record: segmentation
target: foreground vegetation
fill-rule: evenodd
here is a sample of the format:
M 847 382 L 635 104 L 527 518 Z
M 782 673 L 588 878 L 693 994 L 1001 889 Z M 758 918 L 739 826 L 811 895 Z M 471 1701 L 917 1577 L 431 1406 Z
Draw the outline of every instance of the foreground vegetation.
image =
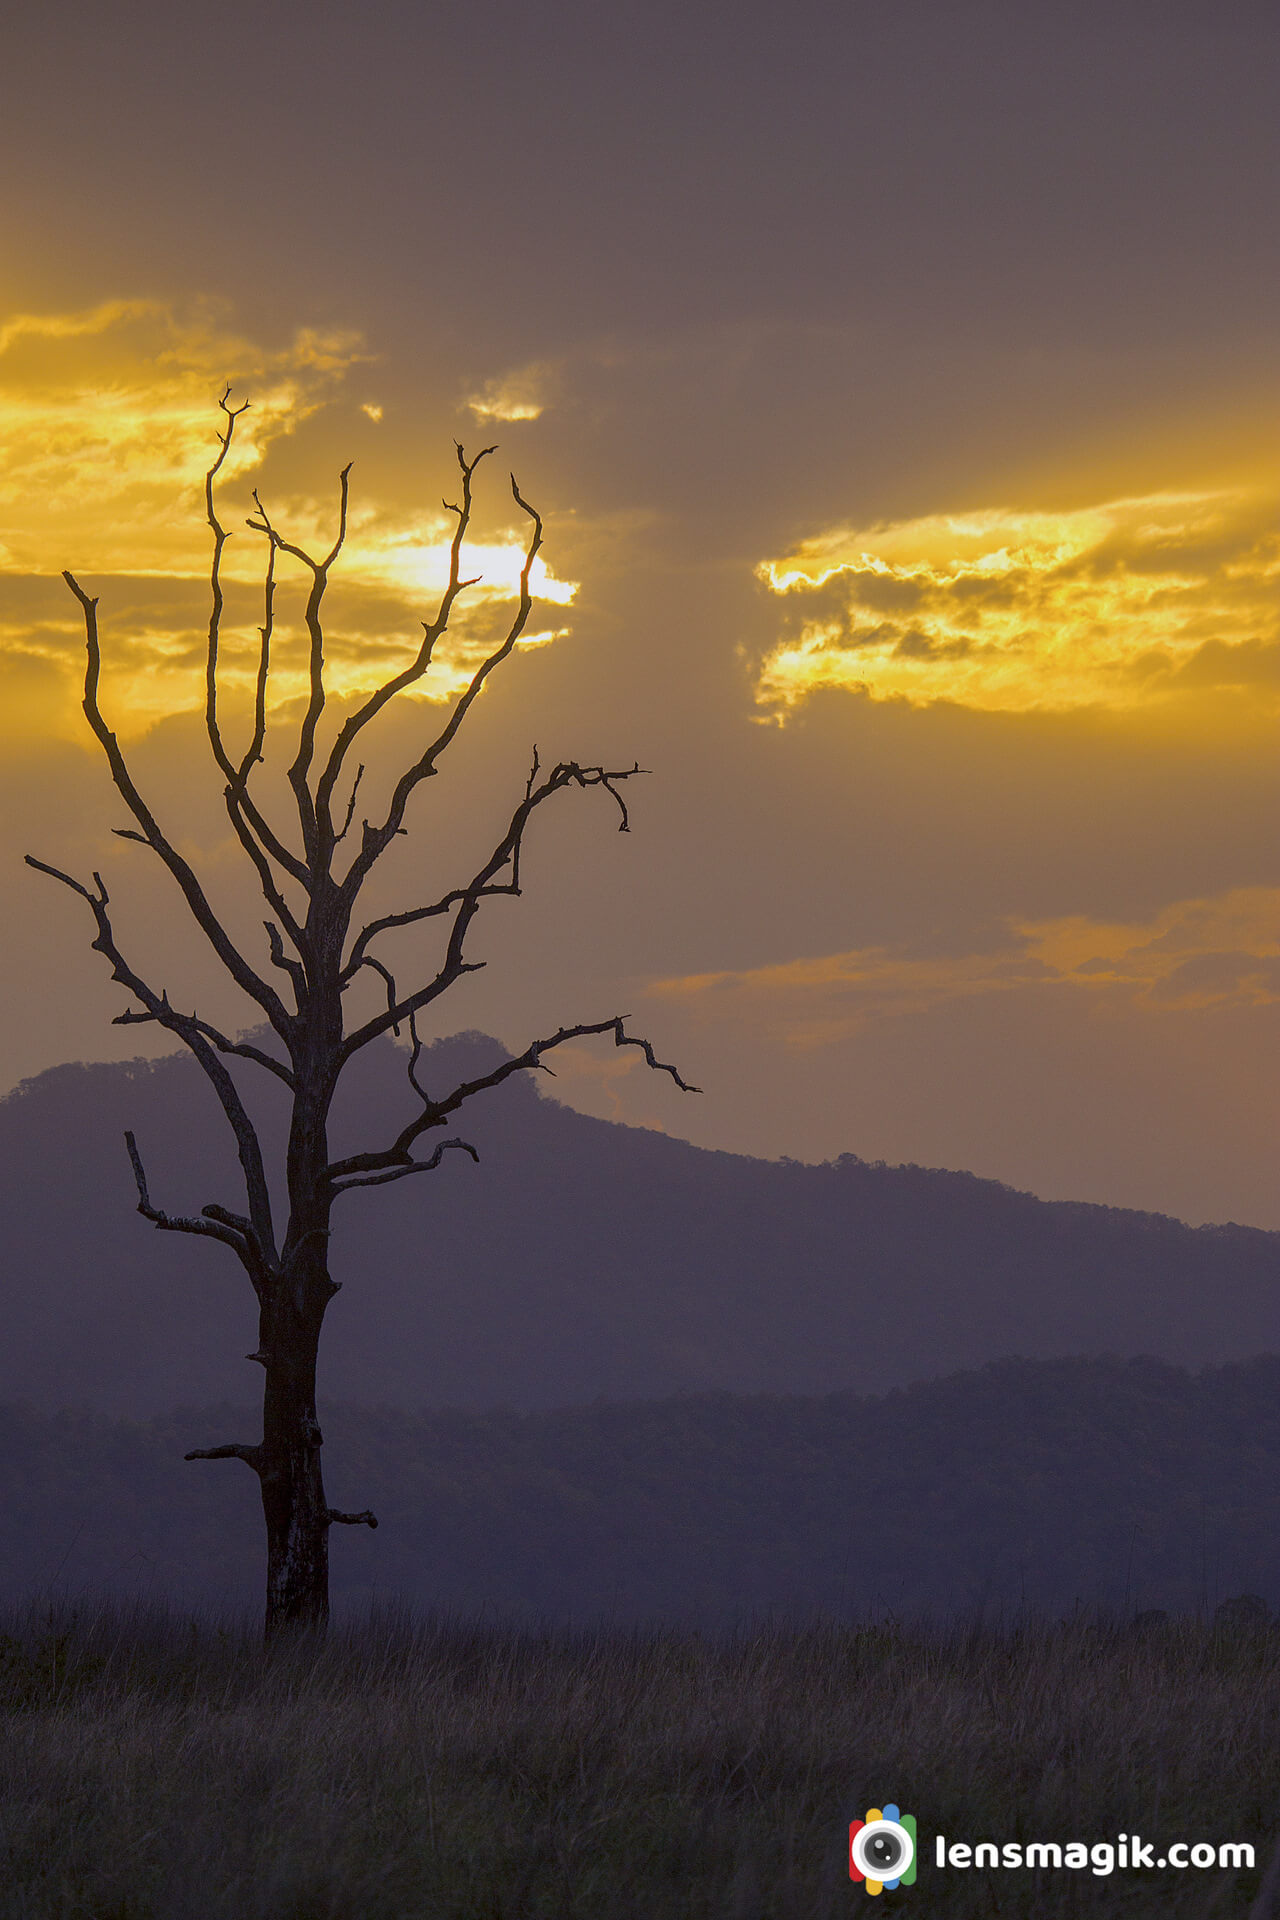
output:
M 721 1639 L 694 1633 L 534 1632 L 443 1620 L 375 1619 L 266 1655 L 249 1629 L 142 1612 L 45 1613 L 12 1620 L 0 1645 L 4 1698 L 0 1737 L 1 1915 L 37 1920 L 596 1920 L 822 1920 L 863 1910 L 844 1863 L 848 1819 L 890 1799 L 918 1816 L 923 1855 L 918 1886 L 884 1898 L 920 1915 L 1245 1915 L 1271 1850 L 1280 1795 L 1280 1638 L 1273 1629 L 1170 1622 L 1139 1632 L 1084 1620 L 992 1630 L 764 1626 Z M 1258 1851 L 1255 1872 L 937 1873 L 931 1861 L 936 1832 L 960 1839 L 1095 1841 L 1135 1832 L 1159 1840 L 1251 1840 Z

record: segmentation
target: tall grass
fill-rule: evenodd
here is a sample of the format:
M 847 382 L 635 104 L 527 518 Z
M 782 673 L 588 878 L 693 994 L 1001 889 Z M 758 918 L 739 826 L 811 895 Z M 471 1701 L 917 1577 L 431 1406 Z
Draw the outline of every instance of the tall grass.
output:
M 917 1814 L 924 1848 L 919 1880 L 868 1910 L 937 1915 L 1244 1915 L 1260 1872 L 937 1873 L 931 1837 L 1097 1841 L 1133 1832 L 1162 1841 L 1251 1839 L 1264 1867 L 1280 1803 L 1280 1639 L 1173 1621 L 1141 1635 L 1084 1621 L 987 1629 L 765 1625 L 719 1639 L 693 1633 L 545 1632 L 385 1615 L 267 1656 L 246 1624 L 193 1623 L 158 1612 L 105 1611 L 12 1619 L 0 1647 L 5 1706 L 0 1737 L 0 1914 L 36 1920 L 564 1920 L 824 1920 L 865 1910 L 844 1864 L 848 1819 L 888 1799 Z

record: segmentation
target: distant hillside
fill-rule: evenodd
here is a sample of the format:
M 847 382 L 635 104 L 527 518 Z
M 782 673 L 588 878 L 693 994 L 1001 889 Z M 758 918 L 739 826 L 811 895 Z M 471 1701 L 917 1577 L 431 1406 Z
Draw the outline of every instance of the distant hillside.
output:
M 379 1530 L 334 1530 L 334 1588 L 340 1601 L 401 1596 L 416 1605 L 577 1620 L 730 1622 L 757 1613 L 1069 1610 L 1077 1600 L 1124 1614 L 1152 1606 L 1191 1612 L 1246 1590 L 1280 1603 L 1280 1357 L 1193 1375 L 1152 1361 L 1006 1361 L 878 1398 L 699 1395 L 535 1413 L 409 1415 L 337 1407 L 325 1417 L 328 1490 L 338 1505 L 376 1510 Z M 250 1433 L 252 1415 L 219 1408 L 135 1424 L 87 1414 L 47 1417 L 0 1407 L 0 1598 L 113 1592 L 259 1604 L 262 1525 L 254 1478 L 236 1462 L 184 1463 L 184 1449 Z
M 1168 1218 L 1088 1205 L 1050 1203 L 965 1174 L 865 1164 L 851 1157 L 823 1166 L 756 1161 L 585 1117 L 547 1100 L 525 1075 L 478 1101 L 460 1127 L 482 1152 L 479 1167 L 454 1154 L 433 1175 L 340 1200 L 332 1254 L 344 1288 L 330 1312 L 322 1358 L 325 1397 L 389 1406 L 550 1407 L 598 1396 L 650 1398 L 677 1391 L 874 1392 L 1007 1355 L 1144 1354 L 1193 1365 L 1280 1350 L 1280 1235 L 1234 1226 L 1191 1229 Z M 258 1377 L 241 1357 L 257 1343 L 253 1300 L 237 1264 L 217 1245 L 155 1232 L 138 1217 L 121 1133 L 132 1126 L 147 1158 L 153 1196 L 173 1212 L 238 1196 L 223 1120 L 197 1069 L 183 1057 L 150 1064 L 67 1066 L 43 1074 L 0 1102 L 0 1238 L 5 1266 L 0 1398 L 148 1415 L 179 1404 L 248 1397 Z M 407 1109 L 402 1056 L 390 1045 L 371 1052 L 336 1121 L 339 1140 L 381 1141 Z M 433 1048 L 426 1071 L 441 1084 L 497 1051 L 494 1042 L 466 1035 Z

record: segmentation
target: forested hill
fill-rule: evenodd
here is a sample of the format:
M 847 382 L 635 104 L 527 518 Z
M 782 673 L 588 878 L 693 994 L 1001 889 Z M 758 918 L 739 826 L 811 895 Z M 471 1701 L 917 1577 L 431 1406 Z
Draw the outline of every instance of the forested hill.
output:
M 1008 1361 L 878 1397 L 693 1395 L 520 1414 L 328 1409 L 325 1418 L 327 1491 L 342 1508 L 376 1511 L 379 1529 L 336 1529 L 332 1544 L 334 1595 L 349 1604 L 380 1598 L 492 1616 L 532 1614 L 559 1621 L 698 1621 L 725 1626 L 763 1612 L 840 1614 L 1069 1612 L 1077 1602 L 1123 1617 L 1153 1606 L 1190 1614 L 1246 1591 L 1280 1602 L 1280 1358 L 1268 1358 L 1195 1375 L 1151 1361 Z M 134 1423 L 86 1413 L 45 1416 L 0 1406 L 0 1601 L 154 1595 L 188 1605 L 261 1602 L 261 1510 L 252 1476 L 235 1462 L 183 1462 L 183 1452 L 252 1430 L 252 1409 L 209 1408 Z
M 551 1407 L 603 1396 L 644 1398 L 682 1391 L 871 1393 L 1008 1355 L 1145 1354 L 1194 1365 L 1280 1350 L 1280 1235 L 1234 1226 L 1192 1229 L 1169 1218 L 1082 1204 L 1047 1203 L 969 1174 L 841 1161 L 819 1166 L 751 1160 L 574 1114 L 520 1076 L 476 1102 L 460 1128 L 480 1149 L 481 1165 L 450 1154 L 435 1173 L 339 1201 L 332 1258 L 343 1287 L 331 1310 L 321 1362 L 325 1397 L 399 1407 Z M 0 1235 L 5 1275 L 0 1397 L 47 1409 L 77 1404 L 141 1416 L 215 1399 L 246 1400 L 258 1375 L 241 1358 L 257 1344 L 254 1301 L 237 1263 L 218 1245 L 154 1231 L 138 1217 L 122 1132 L 131 1126 L 146 1157 L 153 1198 L 171 1212 L 236 1201 L 236 1169 L 221 1114 L 195 1065 L 175 1056 L 155 1064 L 68 1066 L 45 1072 L 0 1103 Z M 407 1110 L 402 1056 L 389 1044 L 365 1063 L 336 1122 L 339 1145 L 384 1142 Z M 494 1055 L 496 1043 L 466 1035 L 433 1048 L 426 1071 L 440 1086 Z

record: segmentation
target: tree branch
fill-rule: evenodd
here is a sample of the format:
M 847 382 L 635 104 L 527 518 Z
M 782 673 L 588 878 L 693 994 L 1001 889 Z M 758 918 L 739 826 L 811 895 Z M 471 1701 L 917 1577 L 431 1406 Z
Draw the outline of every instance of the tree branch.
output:
M 235 811 L 241 808 L 261 844 L 297 879 L 304 877 L 302 867 L 275 834 L 248 794 L 247 781 L 252 767 L 260 758 L 266 727 L 265 704 L 273 614 L 274 584 L 274 545 L 269 545 L 265 590 L 265 604 L 255 698 L 255 724 L 250 746 L 237 766 L 226 752 L 217 715 L 217 675 L 221 617 L 224 603 L 220 577 L 221 554 L 229 535 L 217 518 L 214 501 L 214 481 L 229 452 L 238 418 L 250 407 L 248 402 L 235 410 L 228 405 L 229 385 L 219 403 L 227 421 L 218 456 L 205 478 L 206 519 L 214 537 L 210 580 L 211 604 L 206 657 L 206 727 L 215 761 L 228 782 L 227 799 L 233 822 L 252 857 L 259 863 L 258 844 L 248 845 Z
M 316 560 L 299 546 L 287 541 L 275 531 L 256 491 L 253 495 L 261 520 L 247 522 L 255 530 L 265 533 L 275 547 L 299 560 L 313 575 L 304 616 L 309 638 L 309 700 L 300 728 L 298 749 L 287 776 L 296 798 L 308 860 L 314 869 L 320 861 L 322 839 L 331 844 L 332 828 L 328 810 L 329 791 L 322 780 L 316 796 L 312 796 L 307 779 L 314 752 L 315 733 L 325 705 L 323 634 L 320 612 L 328 580 L 328 571 L 342 549 L 347 529 L 351 462 L 340 473 L 339 525 L 335 541 L 324 560 Z
M 540 516 L 521 496 L 514 476 L 510 477 L 514 500 L 534 523 L 520 576 L 520 594 L 518 606 L 502 645 L 482 663 L 457 701 L 445 727 L 416 763 L 403 773 L 396 785 L 386 817 L 380 826 L 364 825 L 361 850 L 342 881 L 342 891 L 348 903 L 353 902 L 370 869 L 399 831 L 408 801 L 418 784 L 435 773 L 435 763 L 453 740 L 490 674 L 510 655 L 526 625 L 533 604 L 530 586 L 531 569 L 542 542 L 542 522 Z
M 232 1458 L 242 1460 L 261 1475 L 262 1469 L 262 1447 L 232 1443 L 211 1448 L 191 1450 L 183 1456 L 186 1461 Z
M 460 576 L 461 552 L 472 514 L 472 478 L 481 461 L 496 449 L 489 446 L 468 462 L 461 443 L 454 442 L 462 479 L 462 502 L 460 506 L 445 502 L 446 510 L 456 514 L 456 527 L 451 541 L 449 576 L 433 622 L 423 623 L 424 639 L 415 658 L 406 668 L 383 684 L 346 720 L 335 741 L 317 788 L 317 804 L 327 809 L 348 751 L 359 733 L 395 695 L 421 678 L 430 666 L 434 646 L 446 630 L 457 596 L 473 581 L 463 582 Z
M 347 807 L 343 826 L 341 830 L 335 837 L 335 847 L 345 838 L 351 824 L 354 813 L 359 787 L 365 771 L 364 763 L 358 765 Z
M 460 1139 L 450 1139 L 439 1144 L 427 1161 L 414 1161 L 406 1150 L 402 1164 L 391 1166 L 385 1170 L 347 1179 L 333 1186 L 334 1194 L 348 1191 L 356 1187 L 384 1185 L 415 1174 L 433 1171 L 438 1167 L 445 1152 L 451 1149 L 465 1151 L 477 1165 L 481 1157 L 472 1145 Z
M 308 989 L 306 969 L 302 961 L 288 956 L 285 952 L 279 929 L 268 919 L 262 923 L 267 934 L 271 963 L 287 973 L 292 981 L 300 1010 Z
M 255 690 L 254 729 L 250 744 L 238 768 L 240 783 L 245 783 L 253 766 L 261 760 L 266 728 L 266 696 L 269 676 L 270 650 L 274 621 L 275 567 L 275 543 L 267 540 L 267 564 L 264 576 L 264 619 L 260 630 L 260 648 Z
M 379 1526 L 376 1516 L 369 1509 L 356 1513 L 347 1513 L 331 1508 L 326 1508 L 326 1523 L 338 1523 L 348 1525 L 366 1525 L 373 1530 Z
M 191 867 L 166 838 L 133 781 L 115 735 L 106 727 L 97 699 L 101 662 L 97 618 L 97 599 L 86 594 L 68 570 L 62 575 L 81 606 L 85 618 L 87 662 L 83 708 L 93 733 L 103 748 L 114 782 L 144 834 L 147 843 L 158 853 L 178 884 L 195 919 L 236 984 L 261 1007 L 283 1038 L 288 1036 L 290 1016 L 274 989 L 256 973 L 232 942 L 214 914 Z
M 165 993 L 157 993 L 128 965 L 116 943 L 107 909 L 110 899 L 99 874 L 94 874 L 96 893 L 60 870 L 27 854 L 26 863 L 58 880 L 89 903 L 98 931 L 90 950 L 101 952 L 112 964 L 112 978 L 127 988 L 156 1022 L 175 1033 L 195 1056 L 212 1085 L 235 1136 L 260 1258 L 265 1266 L 273 1264 L 276 1256 L 269 1191 L 258 1137 L 236 1085 L 194 1016 L 183 1016 L 171 1007 Z
M 443 1100 L 432 1099 L 413 1075 L 412 1082 L 424 1104 L 423 1113 L 404 1127 L 389 1149 L 354 1155 L 331 1165 L 328 1171 L 332 1181 L 356 1184 L 349 1176 L 374 1173 L 403 1164 L 421 1133 L 440 1125 L 476 1093 L 496 1087 L 517 1072 L 542 1066 L 541 1055 L 571 1040 L 613 1032 L 616 1047 L 639 1047 L 651 1069 L 669 1074 L 681 1090 L 693 1094 L 701 1090 L 685 1081 L 674 1066 L 658 1060 L 650 1042 L 642 1037 L 629 1035 L 624 1029 L 625 1015 L 559 1029 L 554 1035 L 531 1044 L 519 1057 L 511 1058 L 480 1078 L 462 1084 Z M 411 1075 L 416 1063 L 416 1053 L 410 1060 Z
M 169 1215 L 151 1203 L 143 1164 L 132 1131 L 125 1131 L 125 1139 L 133 1169 L 139 1197 L 137 1210 L 160 1230 L 171 1230 L 215 1239 L 233 1248 L 257 1288 L 264 1278 L 261 1254 L 251 1223 L 216 1206 L 205 1207 L 202 1217 Z
M 621 814 L 620 831 L 629 831 L 628 809 L 616 785 L 643 772 L 637 763 L 628 769 L 585 768 L 573 762 L 558 763 L 539 785 L 535 784 L 540 767 L 536 748 L 524 798 L 514 813 L 505 835 L 468 886 L 453 890 L 431 905 L 381 917 L 368 924 L 357 937 L 341 979 L 344 989 L 363 965 L 378 965 L 367 952 L 370 942 L 385 931 L 411 925 L 458 908 L 444 961 L 431 983 L 403 1000 L 388 1002 L 387 1013 L 373 1017 L 350 1036 L 344 1045 L 344 1059 L 389 1030 L 395 1031 L 469 969 L 462 955 L 466 934 L 483 898 L 520 895 L 519 863 L 525 829 L 535 809 L 554 794 L 570 786 L 604 788 L 616 802 Z M 510 878 L 501 882 L 494 877 L 509 867 Z
M 300 956 L 305 953 L 305 937 L 301 924 L 290 908 L 273 874 L 265 851 L 259 843 L 264 837 L 261 833 L 254 839 L 253 821 L 260 817 L 250 804 L 243 783 L 235 784 L 229 782 L 224 790 L 224 799 L 232 827 L 255 868 L 264 899 L 281 922 Z M 311 876 L 304 863 L 297 863 L 300 871 L 294 876 L 310 892 Z
M 389 969 L 379 960 L 371 956 L 365 955 L 360 964 L 367 966 L 380 975 L 386 986 L 388 1011 L 394 1016 L 398 992 L 394 977 Z M 400 1026 L 393 1016 L 392 1032 L 398 1037 L 400 1033 Z
M 127 1009 L 113 1018 L 112 1024 L 127 1025 L 157 1023 L 180 1035 L 183 1027 L 187 1026 L 207 1039 L 222 1053 L 248 1059 L 271 1072 L 292 1090 L 295 1086 L 295 1077 L 290 1067 L 250 1042 L 232 1041 L 209 1023 L 194 1015 L 182 1015 L 171 1009 L 168 1017 L 148 1011 Z
M 214 502 L 214 481 L 229 452 L 237 419 L 249 408 L 249 401 L 236 409 L 228 405 L 231 388 L 228 384 L 218 404 L 227 423 L 219 438 L 219 453 L 205 476 L 206 519 L 214 538 L 210 576 L 211 602 L 206 655 L 206 728 L 216 762 L 230 778 L 234 770 L 224 747 L 217 715 L 217 673 L 220 624 L 224 601 L 220 577 L 220 565 L 223 548 L 229 536 L 217 518 Z

